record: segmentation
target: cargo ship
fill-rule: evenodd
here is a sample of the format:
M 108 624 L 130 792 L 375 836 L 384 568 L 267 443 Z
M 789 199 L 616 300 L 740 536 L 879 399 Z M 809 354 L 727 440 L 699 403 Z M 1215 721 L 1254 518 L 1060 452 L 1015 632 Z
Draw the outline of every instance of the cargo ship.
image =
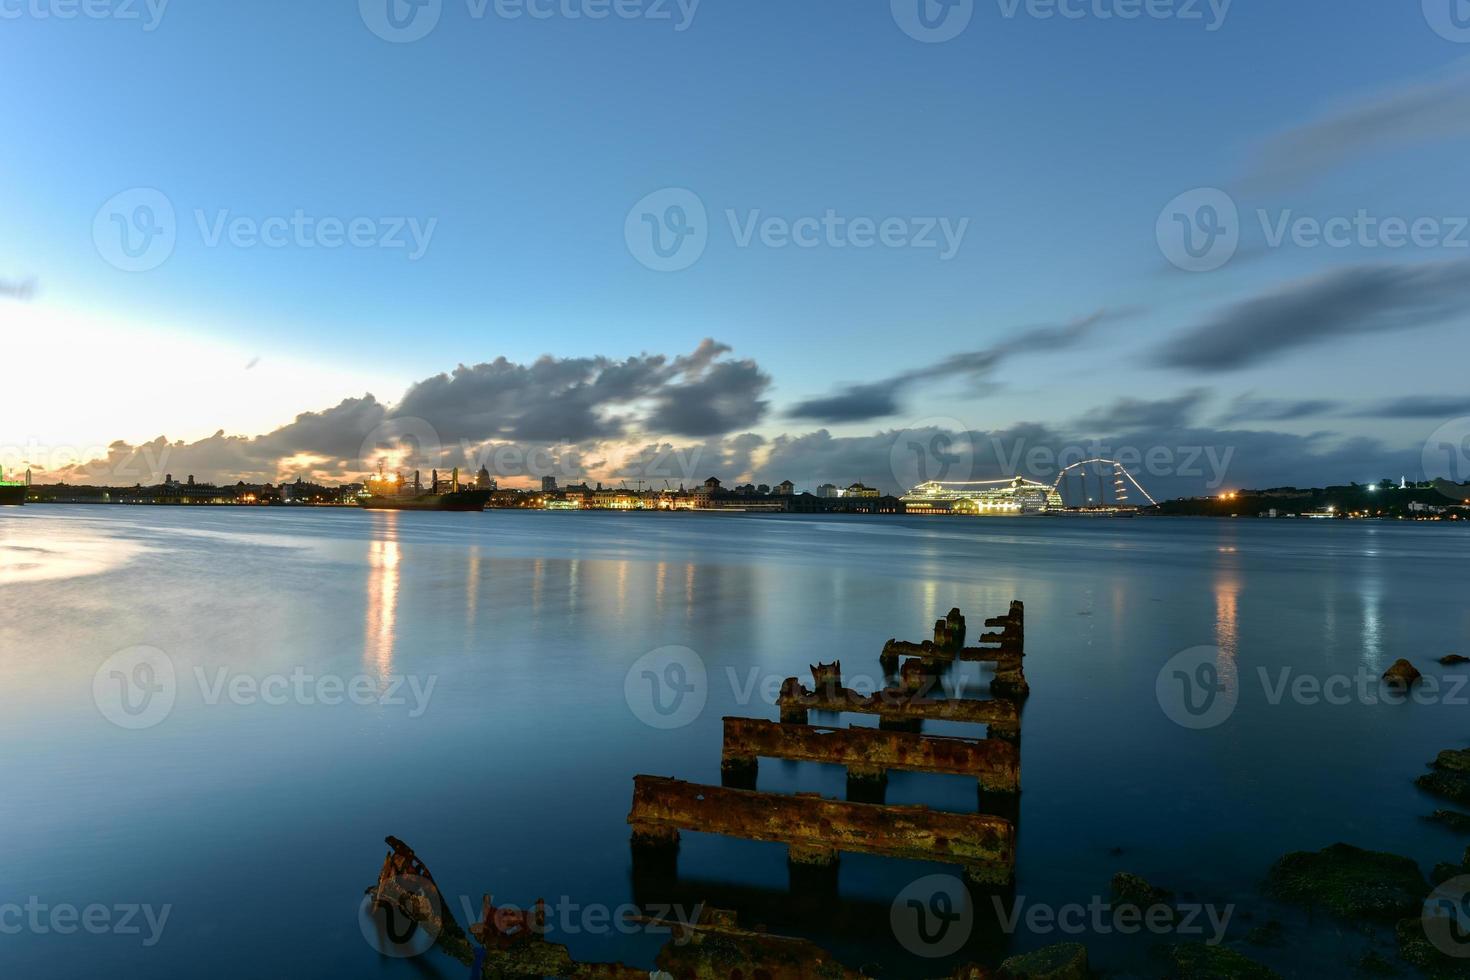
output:
M 30 480 L 30 476 L 28 471 L 24 482 L 3 479 L 3 471 L 0 471 L 0 506 L 20 506 L 24 504 Z
M 384 475 L 380 469 L 378 476 L 368 479 L 358 505 L 365 509 L 475 512 L 484 510 L 492 491 L 484 488 L 461 488 L 457 467 L 451 479 L 441 482 L 435 470 L 432 475 L 430 487 L 424 488 L 417 470 L 411 483 L 396 474 Z

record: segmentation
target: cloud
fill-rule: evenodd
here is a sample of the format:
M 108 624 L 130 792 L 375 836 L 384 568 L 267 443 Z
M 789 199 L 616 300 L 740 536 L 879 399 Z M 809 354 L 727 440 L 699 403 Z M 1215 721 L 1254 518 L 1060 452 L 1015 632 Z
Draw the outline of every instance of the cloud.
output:
M 1004 361 L 1019 355 L 1052 352 L 1069 348 L 1083 341 L 1098 325 L 1127 314 L 1099 312 L 1066 324 L 1036 326 L 1024 329 L 998 344 L 979 350 L 954 354 L 928 366 L 900 373 L 878 381 L 851 385 L 829 395 L 802 401 L 787 411 L 790 418 L 833 424 L 867 421 L 892 416 L 902 411 L 901 394 L 921 382 L 961 378 L 977 384 L 987 378 Z
M 1209 390 L 1196 388 L 1170 399 L 1146 400 L 1124 397 L 1108 406 L 1096 409 L 1073 424 L 1090 432 L 1132 432 L 1144 429 L 1169 429 L 1185 427 L 1191 423 L 1203 403 L 1210 395 Z
M 1412 266 L 1360 265 L 1293 282 L 1272 292 L 1239 302 L 1160 347 L 1156 359 L 1163 365 L 1204 373 L 1226 372 L 1269 361 L 1283 352 L 1323 344 L 1355 335 L 1401 331 L 1436 324 L 1466 313 L 1470 297 L 1470 262 L 1446 262 Z
M 1470 73 L 1458 64 L 1450 73 L 1367 97 L 1311 121 L 1278 133 L 1259 148 L 1248 180 L 1250 186 L 1287 186 L 1336 168 L 1380 149 L 1398 150 L 1433 141 L 1449 139 L 1470 134 Z
M 620 360 L 605 357 L 541 358 L 528 365 L 503 359 L 458 368 L 414 383 L 396 405 L 387 406 L 369 393 L 321 411 L 302 413 L 286 426 L 253 438 L 222 433 L 189 444 L 161 438 L 137 446 L 117 441 L 98 459 L 30 461 L 48 479 L 118 483 L 159 482 L 167 472 L 218 482 L 273 481 L 288 475 L 333 480 L 360 475 L 382 458 L 414 468 L 478 467 L 488 457 L 527 459 L 529 452 L 547 460 L 573 445 L 584 455 L 612 458 L 637 436 L 720 438 L 760 423 L 769 406 L 762 397 L 771 381 L 753 360 L 728 360 L 731 348 L 708 338 L 692 353 L 673 358 L 644 354 Z
M 1447 396 L 1411 396 L 1382 401 L 1366 407 L 1355 409 L 1346 414 L 1351 418 L 1416 419 L 1447 419 L 1470 416 L 1470 397 L 1451 395 Z
M 1340 410 L 1341 402 L 1324 399 L 1282 399 L 1258 398 L 1252 393 L 1245 393 L 1233 399 L 1228 409 L 1219 417 L 1218 424 L 1226 425 L 1252 421 L 1291 421 L 1332 414 Z

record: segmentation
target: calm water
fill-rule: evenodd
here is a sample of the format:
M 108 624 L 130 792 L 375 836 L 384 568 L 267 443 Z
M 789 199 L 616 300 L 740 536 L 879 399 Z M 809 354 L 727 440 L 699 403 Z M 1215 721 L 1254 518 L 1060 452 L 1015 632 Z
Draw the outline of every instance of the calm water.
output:
M 1470 646 L 1470 612 L 1462 600 L 1467 533 L 1459 527 L 1341 522 L 832 519 L 749 516 L 490 513 L 484 515 L 37 507 L 0 514 L 1 823 L 6 845 L 0 903 L 172 907 L 160 935 L 69 935 L 44 927 L 0 936 L 0 971 L 13 977 L 210 976 L 462 977 L 464 970 L 435 954 L 411 964 L 383 958 L 360 936 L 356 909 L 393 833 L 417 847 L 458 910 L 460 894 L 524 904 L 539 896 L 613 908 L 638 900 L 735 905 L 776 932 L 805 934 L 886 976 L 939 976 L 954 965 L 909 957 L 888 934 L 888 905 L 907 883 L 944 867 L 844 855 L 835 910 L 790 901 L 783 847 L 686 834 L 676 884 L 634 876 L 625 821 L 635 772 L 718 783 L 721 715 L 775 716 L 760 688 L 837 657 L 850 675 L 878 676 L 877 654 L 887 637 L 923 638 L 933 620 L 957 604 L 978 624 L 1017 597 L 1028 603 L 1027 677 L 1016 893 L 1031 903 L 1089 902 L 1122 869 L 1205 901 L 1237 904 L 1231 939 L 1273 915 L 1288 924 L 1287 949 L 1241 949 L 1297 976 L 1345 968 L 1372 939 L 1264 904 L 1256 886 L 1277 855 L 1342 840 L 1410 855 L 1426 866 L 1459 856 L 1465 842 L 1421 818 L 1436 807 L 1411 781 L 1437 750 L 1468 742 L 1463 705 L 1270 704 L 1257 670 L 1374 676 L 1400 655 L 1439 677 L 1438 656 Z M 692 648 L 708 667 L 708 706 L 690 726 L 666 732 L 642 724 L 625 699 L 624 676 L 638 657 L 667 644 Z M 112 724 L 94 700 L 94 675 L 110 655 L 141 644 L 164 651 L 177 670 L 177 700 L 160 724 L 134 731 Z M 1240 699 L 1223 725 L 1196 732 L 1174 725 L 1160 708 L 1154 681 L 1168 658 L 1195 645 L 1219 646 L 1218 668 Z M 404 685 L 401 703 L 321 704 L 312 697 L 210 699 L 220 679 L 291 674 L 416 681 L 427 707 Z M 582 958 L 650 965 L 663 939 L 594 928 L 556 936 Z M 973 811 L 974 785 L 942 777 L 893 776 L 888 800 Z M 841 769 L 763 762 L 761 789 L 844 794 Z M 1153 937 L 1084 936 L 1098 965 L 1148 976 Z M 1071 937 L 1022 930 L 1011 938 L 982 935 L 967 955 L 999 956 Z

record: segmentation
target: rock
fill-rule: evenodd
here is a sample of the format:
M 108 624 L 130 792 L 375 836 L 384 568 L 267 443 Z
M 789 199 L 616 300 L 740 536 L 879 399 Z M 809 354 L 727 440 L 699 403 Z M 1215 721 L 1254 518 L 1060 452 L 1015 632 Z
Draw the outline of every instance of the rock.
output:
M 1279 975 L 1268 968 L 1224 946 L 1199 943 L 1172 946 L 1167 950 L 1175 969 L 1168 975 L 1183 980 L 1279 980 Z
M 1446 666 L 1470 663 L 1470 658 L 1459 654 L 1450 654 L 1443 657 L 1439 658 L 1439 663 Z
M 1382 675 L 1382 679 L 1390 684 L 1407 688 L 1420 680 L 1422 676 L 1418 670 L 1406 659 L 1399 659 Z
M 1267 881 L 1267 891 L 1278 899 L 1310 906 L 1321 906 L 1347 918 L 1395 920 L 1418 910 L 1429 889 L 1416 863 L 1403 856 L 1365 850 L 1343 843 L 1336 843 L 1318 852 L 1295 852 L 1282 857 L 1272 868 Z
M 1428 819 L 1440 822 L 1456 832 L 1470 833 L 1470 815 L 1447 809 L 1437 809 Z
M 1434 768 L 1442 771 L 1453 772 L 1470 773 L 1470 749 L 1448 749 L 1441 751 L 1430 765 Z
M 1088 960 L 1086 947 L 1076 943 L 1063 943 L 1046 947 L 1031 953 L 1010 957 L 1002 962 L 1000 969 L 1003 976 L 1017 980 L 1088 980 Z
M 1436 980 L 1449 980 L 1453 978 L 1470 978 L 1470 959 L 1462 957 L 1451 957 L 1436 947 L 1425 934 L 1423 920 L 1418 916 L 1401 920 L 1396 924 L 1395 933 L 1400 957 Z
M 1470 805 L 1470 775 L 1436 769 L 1417 778 L 1415 784 L 1426 791 L 1458 803 Z
M 1368 976 L 1395 976 L 1401 974 L 1400 970 L 1377 953 L 1369 949 L 1359 958 L 1358 967 L 1359 973 Z
M 1115 906 L 1134 906 L 1145 910 L 1156 905 L 1172 906 L 1175 897 L 1172 892 L 1154 886 L 1139 876 L 1121 871 L 1112 878 L 1111 885 Z

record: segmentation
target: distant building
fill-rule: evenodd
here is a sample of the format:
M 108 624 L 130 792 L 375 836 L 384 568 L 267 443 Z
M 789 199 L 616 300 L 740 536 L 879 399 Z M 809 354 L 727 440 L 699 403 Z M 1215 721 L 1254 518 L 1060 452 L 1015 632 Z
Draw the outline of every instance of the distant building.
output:
M 868 487 L 860 483 L 853 483 L 843 494 L 844 497 L 871 497 L 875 498 L 883 495 L 877 489 Z
M 818 487 L 815 496 L 824 499 L 841 497 L 841 492 L 839 488 L 830 483 L 824 483 Z
M 784 496 L 790 496 L 794 494 L 795 484 L 788 480 L 784 480 L 776 486 L 776 494 Z
M 556 493 L 558 489 L 556 476 L 543 476 L 541 480 L 541 489 L 543 493 Z
M 475 488 L 482 490 L 488 489 L 493 490 L 497 488 L 496 480 L 492 479 L 487 468 L 482 465 L 477 474 L 475 480 Z

